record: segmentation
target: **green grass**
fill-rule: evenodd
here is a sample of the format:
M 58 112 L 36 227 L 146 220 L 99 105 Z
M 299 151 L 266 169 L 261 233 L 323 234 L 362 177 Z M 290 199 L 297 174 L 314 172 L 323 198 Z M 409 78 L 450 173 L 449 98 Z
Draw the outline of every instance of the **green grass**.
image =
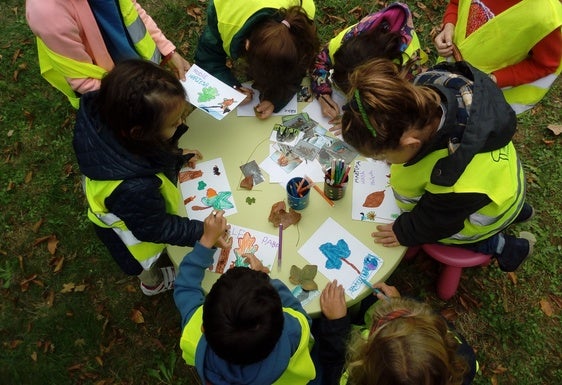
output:
M 180 319 L 170 294 L 148 299 L 138 289 L 136 279 L 123 275 L 96 237 L 87 221 L 79 174 L 71 144 L 75 113 L 66 100 L 40 77 L 33 35 L 26 25 L 23 1 L 3 0 L 0 4 L 0 147 L 0 343 L 0 381 L 4 384 L 197 384 L 196 377 L 183 361 L 179 347 Z M 562 205 L 559 195 L 562 184 L 561 139 L 547 130 L 547 124 L 562 124 L 562 83 L 560 79 L 545 100 L 531 112 L 521 116 L 515 142 L 524 163 L 528 182 L 528 199 L 538 211 L 534 222 L 516 226 L 513 231 L 528 230 L 534 232 L 538 239 L 533 257 L 511 277 L 494 266 L 465 270 L 458 295 L 448 302 L 439 301 L 434 294 L 435 265 L 422 260 L 402 264 L 389 280 L 405 294 L 425 299 L 450 318 L 476 349 L 482 369 L 474 384 L 562 384 L 561 328 L 560 323 L 562 288 Z M 186 12 L 189 6 L 204 8 L 206 2 L 170 0 L 141 2 L 186 58 L 192 60 L 198 36 L 204 19 L 196 20 Z M 324 0 L 318 6 L 318 25 L 323 41 L 327 41 L 335 32 L 355 21 L 350 12 L 360 1 Z M 444 2 L 431 1 L 409 2 L 416 16 L 415 24 L 424 46 L 434 58 L 429 32 L 440 22 Z M 48 251 L 47 242 L 36 242 L 43 237 L 54 237 L 58 242 L 54 255 Z M 134 323 L 131 316 L 135 310 L 142 314 L 145 323 Z M 380 7 L 381 1 L 372 6 L 362 5 L 364 14 Z M 551 305 L 552 315 L 545 314 L 541 305 Z M 65 292 L 70 283 L 76 289 Z

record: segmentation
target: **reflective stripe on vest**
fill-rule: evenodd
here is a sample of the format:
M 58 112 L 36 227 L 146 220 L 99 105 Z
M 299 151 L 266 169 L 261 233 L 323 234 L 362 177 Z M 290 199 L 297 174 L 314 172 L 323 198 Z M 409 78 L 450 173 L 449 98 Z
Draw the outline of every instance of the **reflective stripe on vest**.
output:
M 148 32 L 143 22 L 135 8 L 133 2 L 130 0 L 119 0 L 119 5 L 124 24 L 133 43 L 137 52 L 144 59 L 149 60 L 158 64 L 161 60 L 161 55 L 156 46 L 154 41 Z
M 493 201 L 471 215 L 465 220 L 463 229 L 452 236 L 439 240 L 440 243 L 449 244 L 471 243 L 488 238 L 508 226 L 515 218 L 523 206 L 525 193 L 525 181 L 523 171 L 512 141 L 506 147 L 487 153 L 477 154 L 469 164 L 464 172 L 454 185 L 450 187 L 431 184 L 430 177 L 436 161 L 448 155 L 448 151 L 444 149 L 433 152 L 415 164 L 406 167 L 402 165 L 392 165 L 390 182 L 395 194 L 396 201 L 400 209 L 407 212 L 411 211 L 415 205 L 426 191 L 434 194 L 457 193 L 478 193 L 485 194 Z
M 293 354 L 290 359 L 287 367 L 282 374 L 273 384 L 276 385 L 293 385 L 306 384 L 316 376 L 315 368 L 312 360 L 310 356 L 310 352 L 313 342 L 307 317 L 301 313 L 291 308 L 284 307 L 283 311 L 298 320 L 301 328 L 301 338 L 297 349 Z M 202 330 L 202 324 L 203 306 L 200 306 L 194 313 L 190 319 L 184 327 L 180 341 L 180 347 L 182 351 L 182 356 L 188 365 L 195 366 L 199 372 L 199 367 L 204 365 L 204 363 L 196 362 L 197 350 L 200 341 L 203 335 Z
M 471 1 L 459 1 L 458 21 L 455 27 L 454 40 L 462 54 L 464 59 L 486 74 L 519 62 L 528 56 L 530 50 L 541 40 L 553 31 L 562 26 L 562 5 L 559 0 L 523 0 L 497 15 L 466 37 L 466 30 Z M 534 106 L 547 92 L 556 78 L 562 72 L 562 61 L 554 73 L 534 82 L 514 87 L 507 87 L 503 89 L 504 95 L 516 113 L 520 113 Z
M 260 10 L 268 8 L 275 9 L 286 8 L 301 5 L 306 12 L 309 19 L 313 20 L 315 15 L 315 5 L 313 0 L 248 0 L 236 3 L 229 0 L 215 0 L 214 2 L 217 18 L 217 28 L 222 40 L 224 52 L 231 57 L 233 56 L 230 49 L 230 45 L 234 37 L 240 30 L 251 16 Z M 241 4 L 238 6 L 232 4 Z
M 137 239 L 120 218 L 108 210 L 104 202 L 123 181 L 122 180 L 110 181 L 97 181 L 86 177 L 83 181 L 87 199 L 89 204 L 88 217 L 93 223 L 101 227 L 113 229 L 136 260 L 142 265 L 144 269 L 149 269 L 158 258 L 167 245 L 159 243 L 147 242 Z M 178 188 L 162 173 L 155 174 L 162 182 L 160 187 L 160 191 L 166 203 L 166 211 L 171 214 L 177 213 L 181 197 Z

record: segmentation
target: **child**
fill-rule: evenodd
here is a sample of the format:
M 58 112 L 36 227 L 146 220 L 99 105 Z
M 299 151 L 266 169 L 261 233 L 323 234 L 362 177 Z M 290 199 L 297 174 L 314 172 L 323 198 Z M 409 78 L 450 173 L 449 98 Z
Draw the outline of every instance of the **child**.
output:
M 514 271 L 532 252 L 532 245 L 529 240 L 508 235 L 503 232 L 510 224 L 530 219 L 534 211 L 530 205 L 525 204 L 525 180 L 521 164 L 511 140 L 516 127 L 515 115 L 494 82 L 486 75 L 464 62 L 441 64 L 416 77 L 414 84 L 405 79 L 405 74 L 399 74 L 396 65 L 388 60 L 376 59 L 358 68 L 350 77 L 351 90 L 342 120 L 344 140 L 365 156 L 384 159 L 392 164 L 390 182 L 402 213 L 393 224 L 379 225 L 373 235 L 375 242 L 388 246 L 411 246 L 436 242 L 466 248 L 495 256 L 502 271 Z
M 346 311 L 343 287 L 335 281 L 329 283 L 321 294 L 320 301 L 323 315 L 320 321 L 321 329 L 317 340 L 320 345 L 322 365 L 332 372 L 332 377 L 325 375 L 324 384 L 403 385 L 411 384 L 434 385 L 466 385 L 471 384 L 478 367 L 473 350 L 462 336 L 427 304 L 410 299 L 400 298 L 400 294 L 395 287 L 380 283 L 373 286 L 383 292 L 376 295 L 380 299 L 365 313 L 365 324 L 353 332 L 349 347 L 346 348 L 351 327 Z M 346 350 L 348 350 L 348 359 L 343 372 Z
M 177 77 L 182 80 L 190 66 L 188 62 L 175 51 L 175 47 L 164 35 L 153 20 L 135 0 L 122 0 L 112 1 L 98 0 L 78 1 L 56 0 L 26 0 L 26 16 L 28 24 L 37 38 L 39 61 L 42 76 L 52 85 L 67 96 L 73 107 L 78 108 L 80 95 L 99 89 L 102 77 L 113 68 L 114 64 L 128 58 L 142 58 L 163 64 L 168 62 L 175 71 Z
M 192 251 L 186 255 L 180 265 L 174 291 L 174 299 L 181 314 L 183 331 L 180 343 L 184 359 L 188 364 L 196 367 L 202 384 L 220 385 L 225 384 L 307 384 L 317 376 L 310 354 L 309 346 L 311 342 L 310 329 L 311 321 L 298 301 L 281 281 L 269 278 L 260 262 L 251 255 L 246 255 L 252 268 L 240 267 L 231 268 L 219 278 L 205 298 L 201 284 L 206 269 L 213 264 L 214 245 L 226 228 L 226 222 L 219 211 L 216 217 L 208 217 L 205 221 L 204 234 Z
M 506 98 L 516 112 L 520 113 L 532 107 L 543 97 L 562 70 L 562 5 L 559 0 L 451 0 L 445 11 L 442 30 L 433 40 L 439 55 L 446 58 L 453 56 L 453 42 L 457 46 L 464 59 L 490 76 L 503 90 Z
M 420 49 L 420 42 L 415 32 L 411 13 L 406 4 L 394 3 L 383 9 L 366 16 L 358 23 L 342 31 L 327 44 L 315 59 L 314 68 L 311 74 L 312 82 L 312 88 L 321 105 L 323 114 L 331 118 L 330 123 L 335 125 L 331 129 L 336 135 L 341 132 L 340 112 L 339 107 L 332 97 L 332 82 L 345 93 L 349 90 L 348 75 L 359 65 L 373 58 L 386 58 L 401 64 L 411 63 L 410 71 L 415 72 L 419 70 L 419 66 L 413 65 L 423 54 L 423 59 L 418 64 L 424 64 L 427 55 Z
M 212 0 L 207 7 L 207 25 L 199 41 L 195 56 L 196 64 L 229 85 L 238 89 L 247 95 L 245 103 L 251 102 L 252 96 L 251 89 L 243 88 L 227 64 L 227 57 L 235 60 L 245 56 L 248 68 L 248 78 L 254 81 L 253 88 L 260 91 L 260 102 L 255 109 L 257 118 L 264 119 L 281 110 L 299 90 L 301 81 L 310 67 L 319 48 L 319 42 L 314 22 L 315 6 L 313 0 Z
M 182 198 L 177 186 L 178 170 L 188 161 L 192 167 L 201 154 L 197 151 L 181 150 L 177 147 L 178 138 L 188 129 L 182 122 L 186 106 L 185 92 L 180 82 L 168 71 L 151 62 L 136 59 L 121 62 L 102 79 L 100 90 L 85 94 L 77 115 L 73 143 L 79 166 L 84 176 L 84 187 L 89 206 L 88 217 L 95 225 L 96 232 L 122 270 L 129 275 L 137 275 L 141 281 L 140 286 L 144 294 L 153 295 L 172 289 L 175 275 L 172 265 L 161 269 L 156 263 L 168 244 L 192 246 L 203 234 L 203 222 L 176 215 Z

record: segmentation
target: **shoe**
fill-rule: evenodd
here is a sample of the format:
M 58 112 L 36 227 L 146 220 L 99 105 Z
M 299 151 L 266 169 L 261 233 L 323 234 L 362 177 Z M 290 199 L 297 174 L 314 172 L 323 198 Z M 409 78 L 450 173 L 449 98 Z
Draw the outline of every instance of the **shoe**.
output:
M 168 266 L 160 269 L 162 273 L 163 279 L 161 283 L 155 287 L 151 287 L 147 286 L 142 282 L 140 283 L 140 287 L 143 293 L 148 296 L 153 296 L 164 292 L 170 290 L 174 289 L 174 283 L 176 276 L 175 270 L 173 266 Z
M 529 204 L 525 202 L 520 212 L 512 223 L 515 224 L 515 223 L 519 223 L 526 222 L 532 219 L 535 215 L 535 211 L 533 207 Z
M 520 234 L 520 238 L 513 236 L 504 234 L 505 244 L 501 253 L 497 257 L 498 263 L 501 270 L 507 272 L 514 272 L 532 253 L 535 240 L 534 236 L 530 233 Z

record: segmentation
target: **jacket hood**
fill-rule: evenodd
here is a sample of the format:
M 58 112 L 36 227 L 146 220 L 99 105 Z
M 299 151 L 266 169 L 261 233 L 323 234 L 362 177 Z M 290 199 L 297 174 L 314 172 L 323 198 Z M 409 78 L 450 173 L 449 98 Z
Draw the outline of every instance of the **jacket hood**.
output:
M 199 373 L 203 370 L 205 380 L 214 385 L 272 384 L 280 377 L 287 367 L 292 355 L 298 347 L 301 337 L 301 331 L 299 321 L 285 313 L 284 316 L 284 328 L 279 340 L 272 352 L 263 361 L 248 365 L 234 365 L 227 362 L 220 358 L 209 348 L 205 339 L 204 352 L 204 359 L 197 362 L 197 369 Z M 204 365 L 204 369 L 200 368 Z
M 94 109 L 94 101 L 98 91 L 83 94 L 77 115 L 74 132 L 73 146 L 81 172 L 89 178 L 97 180 L 123 180 L 138 177 L 150 176 L 162 171 L 167 172 L 165 165 L 170 162 L 162 162 L 162 167 L 155 163 L 153 159 L 132 154 L 118 143 L 111 131 L 101 122 L 98 112 Z
M 439 92 L 447 112 L 443 126 L 431 143 L 418 154 L 410 163 L 414 163 L 429 153 L 438 149 L 446 148 L 449 140 L 453 140 L 457 146 L 456 150 L 449 155 L 437 161 L 431 176 L 431 182 L 438 185 L 451 186 L 456 182 L 476 154 L 495 150 L 506 146 L 511 140 L 516 130 L 517 122 L 515 113 L 505 99 L 501 90 L 487 75 L 465 62 L 439 64 L 429 69 L 459 74 L 473 81 L 472 92 L 472 102 L 470 106 L 468 119 L 464 127 L 457 123 L 457 117 L 459 90 L 448 88 L 443 85 L 418 83 L 431 87 Z

